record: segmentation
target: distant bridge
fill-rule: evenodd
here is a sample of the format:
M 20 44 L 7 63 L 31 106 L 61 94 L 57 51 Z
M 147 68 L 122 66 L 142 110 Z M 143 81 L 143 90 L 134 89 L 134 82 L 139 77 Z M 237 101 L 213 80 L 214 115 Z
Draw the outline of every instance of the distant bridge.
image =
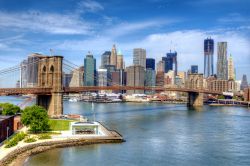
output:
M 62 88 L 61 92 L 64 93 L 73 93 L 88 92 L 92 91 L 93 92 L 103 90 L 131 90 L 156 91 L 160 92 L 161 91 L 183 92 L 188 93 L 199 93 L 217 95 L 222 95 L 222 92 L 215 91 L 211 91 L 204 89 L 195 89 L 183 88 L 163 87 L 153 87 L 135 86 L 84 86 L 80 87 L 66 87 Z M 6 95 L 22 95 L 31 94 L 40 95 L 44 95 L 48 94 L 49 95 L 53 92 L 53 88 L 0 88 L 0 94 L 1 96 Z
M 0 88 L 0 95 L 13 95 L 32 94 L 37 95 L 36 103 L 46 108 L 50 116 L 59 116 L 63 114 L 63 94 L 68 93 L 77 93 L 89 91 L 110 90 L 144 90 L 159 91 L 166 91 L 183 92 L 188 93 L 188 105 L 193 106 L 203 106 L 203 94 L 221 95 L 221 92 L 217 92 L 209 91 L 203 88 L 203 74 L 190 74 L 188 79 L 188 83 L 186 88 L 159 87 L 157 86 L 153 87 L 137 86 L 93 86 L 71 87 L 63 87 L 62 83 L 63 73 L 63 56 L 40 56 L 38 63 L 38 83 L 37 87 L 33 88 Z M 8 72 L 8 70 L 0 71 L 0 75 Z M 10 68 L 9 71 L 12 71 L 16 68 Z

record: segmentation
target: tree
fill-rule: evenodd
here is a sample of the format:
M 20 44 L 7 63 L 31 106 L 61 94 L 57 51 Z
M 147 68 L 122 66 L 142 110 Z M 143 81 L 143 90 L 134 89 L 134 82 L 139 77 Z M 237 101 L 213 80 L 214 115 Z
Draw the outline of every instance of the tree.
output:
M 225 99 L 225 96 L 221 95 L 217 97 L 219 98 L 217 99 Z
M 35 105 L 34 106 L 26 107 L 23 111 L 21 117 L 21 122 L 25 125 L 29 127 L 31 131 L 37 133 L 37 132 L 41 132 L 50 130 L 49 122 L 49 118 L 46 110 L 42 107 Z
M 21 112 L 21 111 L 20 107 L 17 106 L 13 104 L 9 103 L 0 103 L 0 108 L 2 108 L 2 114 L 5 115 L 15 115 L 17 113 Z

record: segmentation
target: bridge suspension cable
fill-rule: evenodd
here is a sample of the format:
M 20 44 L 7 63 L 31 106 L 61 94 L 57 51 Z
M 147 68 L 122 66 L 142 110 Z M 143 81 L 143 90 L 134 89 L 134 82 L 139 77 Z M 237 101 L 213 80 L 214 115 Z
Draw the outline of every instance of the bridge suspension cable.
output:
M 18 71 L 22 68 L 21 65 L 16 65 L 16 66 L 5 69 L 0 70 L 0 75 L 2 75 L 10 73 L 16 71 Z M 34 64 L 38 64 L 41 60 L 38 60 L 31 63 L 28 63 L 27 66 L 34 65 Z

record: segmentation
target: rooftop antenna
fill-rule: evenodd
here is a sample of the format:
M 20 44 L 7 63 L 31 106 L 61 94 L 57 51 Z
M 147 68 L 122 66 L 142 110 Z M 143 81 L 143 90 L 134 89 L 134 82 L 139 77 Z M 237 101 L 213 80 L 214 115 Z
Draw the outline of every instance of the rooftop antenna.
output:
M 50 56 L 52 56 L 54 51 L 52 50 L 54 49 L 50 49 Z
M 171 39 L 170 48 L 170 54 L 172 49 L 172 44 L 173 44 Z
M 174 47 L 175 48 L 173 48 L 176 53 L 177 44 L 175 42 Z

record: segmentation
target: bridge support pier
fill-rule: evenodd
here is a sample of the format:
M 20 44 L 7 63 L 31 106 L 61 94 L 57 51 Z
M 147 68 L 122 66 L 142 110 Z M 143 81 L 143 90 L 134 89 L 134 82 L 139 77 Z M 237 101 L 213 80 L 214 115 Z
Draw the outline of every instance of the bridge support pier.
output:
M 36 105 L 38 105 L 46 109 L 47 110 L 48 110 L 51 100 L 51 95 L 37 95 L 36 100 Z
M 41 96 L 37 96 L 37 104 L 46 108 L 50 117 L 57 117 L 63 114 L 63 94 L 62 77 L 63 73 L 62 71 L 63 57 L 61 56 L 50 56 L 52 57 L 45 56 L 44 58 L 43 56 L 39 62 L 38 69 L 38 87 L 44 88 L 48 88 L 47 87 L 52 89 L 50 93 L 46 95 Z
M 51 117 L 58 117 L 62 115 L 63 113 L 63 97 L 62 93 L 52 93 L 52 95 L 38 95 L 37 97 L 36 104 L 43 107 L 48 111 L 48 115 Z
M 191 92 L 189 92 L 188 95 L 188 106 L 196 106 L 194 107 L 199 106 L 203 106 L 203 93 Z

